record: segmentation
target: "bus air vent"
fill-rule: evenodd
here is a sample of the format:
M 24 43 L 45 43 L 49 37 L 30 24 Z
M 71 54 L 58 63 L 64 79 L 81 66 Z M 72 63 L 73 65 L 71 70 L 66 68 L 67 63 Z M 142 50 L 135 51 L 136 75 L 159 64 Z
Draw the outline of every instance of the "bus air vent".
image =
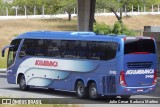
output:
M 103 89 L 103 93 L 106 93 L 106 86 L 105 77 L 106 76 L 102 77 L 102 83 Z
M 127 64 L 128 68 L 151 68 L 151 67 L 153 63 L 151 62 L 128 62 Z
M 116 81 L 115 76 L 109 76 L 105 77 L 108 79 L 106 79 L 107 83 L 107 93 L 116 93 Z

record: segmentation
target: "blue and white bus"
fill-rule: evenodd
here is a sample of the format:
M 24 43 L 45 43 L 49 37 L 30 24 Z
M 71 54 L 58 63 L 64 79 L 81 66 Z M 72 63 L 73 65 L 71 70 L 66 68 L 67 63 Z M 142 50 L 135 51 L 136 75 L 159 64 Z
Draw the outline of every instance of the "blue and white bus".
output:
M 2 51 L 2 55 L 4 56 L 6 48 L 9 48 L 7 62 L 7 79 L 8 83 L 13 84 L 19 84 L 21 90 L 26 90 L 32 87 L 42 87 L 50 89 L 58 89 L 71 91 L 75 91 L 78 97 L 81 98 L 89 97 L 90 98 L 96 98 L 101 95 L 102 96 L 121 96 L 121 98 L 128 98 L 132 95 L 146 94 L 155 90 L 157 81 L 156 72 L 157 59 L 155 39 L 148 37 L 129 37 L 121 35 L 117 36 L 97 35 L 92 32 L 60 32 L 38 31 L 33 32 L 28 32 L 20 35 L 16 37 L 12 40 L 10 45 L 5 47 Z

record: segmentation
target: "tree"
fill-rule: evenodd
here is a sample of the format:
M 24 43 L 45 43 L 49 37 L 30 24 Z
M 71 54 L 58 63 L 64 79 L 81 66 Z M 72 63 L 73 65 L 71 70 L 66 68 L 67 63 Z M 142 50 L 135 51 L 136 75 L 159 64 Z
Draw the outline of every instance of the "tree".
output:
M 2 6 L 3 2 L 4 1 L 0 0 L 0 6 Z
M 133 6 L 138 5 L 144 5 L 148 6 L 154 4 L 159 4 L 160 2 L 160 0 L 97 0 L 97 8 L 104 9 L 104 8 L 110 11 L 111 12 L 113 12 L 118 20 L 118 21 L 122 23 L 122 12 L 126 6 L 132 7 L 130 6 L 135 5 Z M 119 11 L 120 15 L 117 14 L 117 11 Z
M 11 9 L 12 5 L 10 3 L 6 2 L 5 2 L 2 0 L 0 0 L 0 15 L 6 15 L 8 14 L 6 13 L 11 14 Z
M 45 14 L 55 14 L 58 10 L 60 7 L 60 1 L 58 0 L 14 0 L 13 5 L 14 6 L 18 6 L 20 13 L 24 13 L 24 5 L 27 9 L 27 14 L 33 14 L 35 6 L 36 8 L 36 13 L 38 14 L 42 14 L 42 7 L 43 5 L 45 9 L 46 7 Z
M 3 15 L 3 8 L 2 5 L 3 7 L 3 2 L 4 1 L 0 0 L 0 15 Z
M 60 5 L 61 1 L 62 0 L 44 0 L 46 1 L 42 2 L 45 7 L 46 9 L 47 7 L 46 13 L 48 14 L 52 14 L 50 15 L 56 14 L 61 7 L 61 3 Z
M 116 0 L 97 0 L 97 8 L 101 9 L 105 9 L 104 8 L 108 10 L 109 11 L 113 12 L 118 20 L 121 20 L 123 18 L 117 14 L 117 12 L 120 7 L 120 3 Z
M 24 15 L 24 10 L 25 12 L 24 6 L 26 6 L 25 0 L 14 0 L 12 4 L 13 7 L 18 7 L 18 13 L 22 15 Z
M 77 5 L 76 0 L 61 0 L 61 5 L 63 8 L 68 14 L 68 20 L 71 20 L 71 14 L 74 10 L 76 7 L 76 3 Z

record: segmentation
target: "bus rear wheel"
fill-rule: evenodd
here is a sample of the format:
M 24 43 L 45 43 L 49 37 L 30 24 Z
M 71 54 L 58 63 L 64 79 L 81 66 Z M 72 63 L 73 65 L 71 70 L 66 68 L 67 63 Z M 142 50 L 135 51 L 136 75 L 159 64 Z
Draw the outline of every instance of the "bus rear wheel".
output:
M 29 86 L 27 85 L 26 84 L 25 76 L 23 74 L 20 78 L 19 85 L 20 89 L 25 91 L 29 89 Z
M 76 85 L 76 93 L 79 98 L 86 98 L 87 96 L 87 92 L 88 94 L 87 88 L 85 88 L 85 86 L 83 82 L 82 81 L 78 81 Z
M 97 88 L 96 83 L 92 82 L 94 83 L 91 83 L 90 87 L 89 85 L 89 96 L 91 99 L 95 99 L 99 97 Z

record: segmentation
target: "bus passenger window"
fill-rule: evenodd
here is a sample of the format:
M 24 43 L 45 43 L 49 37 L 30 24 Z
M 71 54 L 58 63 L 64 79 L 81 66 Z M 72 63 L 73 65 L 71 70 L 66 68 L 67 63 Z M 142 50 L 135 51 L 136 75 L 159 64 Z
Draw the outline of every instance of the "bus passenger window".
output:
M 76 41 L 70 41 L 72 40 L 68 41 L 61 41 L 61 49 L 60 53 L 61 51 L 61 56 L 67 58 L 75 58 L 76 54 L 76 44 L 77 46 Z
M 46 56 L 46 50 L 47 52 L 45 42 L 44 40 L 39 40 L 37 41 L 36 52 L 36 56 Z
M 81 44 L 81 48 L 80 55 L 81 53 L 81 58 L 87 59 L 98 60 L 109 60 L 113 59 L 116 55 L 117 49 L 117 45 L 118 47 L 117 43 L 111 42 L 107 42 L 91 41 L 82 41 Z
M 21 48 L 19 56 L 20 58 L 25 56 L 30 55 L 34 56 L 35 55 L 35 51 L 36 47 L 35 46 L 36 40 L 31 39 L 27 39 L 25 40 L 24 40 L 22 48 Z
M 81 46 L 80 57 L 85 59 L 86 57 L 87 59 L 88 53 L 88 46 L 87 42 L 83 41 L 81 41 Z
M 98 43 L 96 42 L 88 42 L 88 53 L 89 59 L 98 60 L 99 60 L 99 54 L 98 56 L 99 50 L 98 52 L 99 48 L 100 48 L 102 47 L 98 47 Z
M 59 50 L 60 46 L 60 41 L 56 40 L 46 40 L 47 46 L 47 56 L 52 57 L 59 57 L 60 55 L 60 48 Z

